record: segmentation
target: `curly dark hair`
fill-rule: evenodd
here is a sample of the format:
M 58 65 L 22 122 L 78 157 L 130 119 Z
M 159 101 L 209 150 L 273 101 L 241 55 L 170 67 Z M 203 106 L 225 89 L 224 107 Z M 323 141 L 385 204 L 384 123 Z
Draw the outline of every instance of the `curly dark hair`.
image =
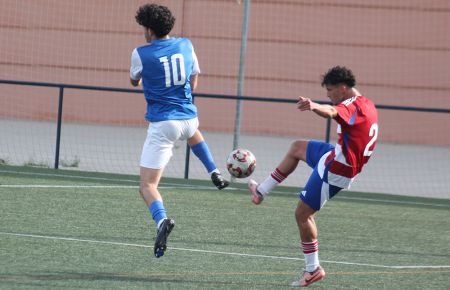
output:
M 344 84 L 351 88 L 356 86 L 356 81 L 352 71 L 349 69 L 343 66 L 336 66 L 330 69 L 329 69 L 327 73 L 326 74 L 322 76 L 322 86 Z
M 135 18 L 137 23 L 145 27 L 150 29 L 154 32 L 157 37 L 162 37 L 170 33 L 173 27 L 175 22 L 175 18 L 172 14 L 170 10 L 165 6 L 154 4 L 146 4 L 138 8 Z

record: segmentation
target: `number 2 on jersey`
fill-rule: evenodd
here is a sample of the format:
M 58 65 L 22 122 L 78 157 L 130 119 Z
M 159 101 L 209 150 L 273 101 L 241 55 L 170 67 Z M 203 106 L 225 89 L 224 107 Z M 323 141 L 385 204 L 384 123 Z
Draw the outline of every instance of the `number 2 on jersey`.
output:
M 159 58 L 160 62 L 163 64 L 165 75 L 165 83 L 166 87 L 172 87 L 172 79 L 173 81 L 173 85 L 181 85 L 185 84 L 186 80 L 186 76 L 183 55 L 178 53 L 171 56 L 169 65 L 169 60 L 167 56 Z
M 369 132 L 369 137 L 372 137 L 366 146 L 364 152 L 364 156 L 371 156 L 371 155 L 373 151 L 369 150 L 369 149 L 374 143 L 377 139 L 378 133 L 378 125 L 379 124 L 375 123 L 371 125 Z

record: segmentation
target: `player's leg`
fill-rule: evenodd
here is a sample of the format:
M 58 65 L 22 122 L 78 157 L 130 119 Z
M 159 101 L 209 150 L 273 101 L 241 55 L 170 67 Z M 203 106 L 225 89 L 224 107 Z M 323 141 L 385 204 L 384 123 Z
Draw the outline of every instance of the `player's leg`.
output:
M 140 164 L 141 165 L 140 174 L 140 193 L 145 202 L 154 221 L 157 227 L 157 235 L 154 247 L 154 253 L 156 257 L 161 257 L 166 249 L 167 238 L 174 226 L 174 221 L 167 217 L 166 209 L 163 203 L 163 199 L 158 189 L 159 182 L 165 167 L 171 158 L 173 145 L 180 135 L 179 129 L 175 122 L 168 121 L 157 122 L 150 125 L 148 131 L 146 140 L 143 147 Z
M 326 274 L 319 262 L 319 253 L 318 232 L 314 217 L 315 210 L 305 203 L 303 202 L 299 202 L 295 214 L 301 240 L 301 248 L 304 254 L 305 260 L 305 270 L 299 280 L 293 282 L 293 286 L 307 286 L 324 278 Z
M 141 167 L 140 174 L 141 178 L 140 185 L 140 193 L 145 202 L 154 221 L 157 226 L 157 234 L 154 246 L 154 255 L 158 258 L 164 255 L 164 253 L 167 247 L 167 239 L 175 224 L 173 220 L 167 217 L 166 210 L 164 206 L 162 197 L 158 190 L 158 185 L 164 169 L 154 169 Z
M 322 279 L 326 276 L 324 269 L 320 266 L 319 257 L 319 253 L 318 232 L 314 217 L 315 213 L 321 209 L 327 200 L 331 198 L 342 189 L 328 184 L 323 181 L 318 172 L 316 167 L 313 171 L 303 191 L 299 195 L 301 200 L 298 204 L 295 214 L 296 220 L 300 234 L 301 246 L 305 259 L 305 270 L 299 279 L 293 282 L 291 286 L 298 286 L 302 287 L 307 286 Z
M 319 262 L 319 253 L 318 232 L 314 217 L 315 213 L 321 209 L 327 201 L 342 189 L 327 183 L 328 167 L 325 165 L 326 155 L 332 148 L 329 144 L 317 141 L 313 141 L 309 143 L 307 151 L 307 163 L 314 168 L 308 181 L 299 195 L 300 200 L 295 213 L 296 220 L 300 235 L 301 247 L 305 257 L 305 270 L 299 280 L 293 282 L 292 286 L 306 286 L 324 278 L 326 274 Z
M 316 210 L 313 209 L 307 204 L 305 202 L 299 201 L 295 212 L 295 216 L 299 230 L 301 241 L 303 243 L 310 243 L 317 240 L 317 229 L 314 216 Z
M 265 196 L 271 191 L 279 184 L 285 180 L 296 168 L 301 160 L 306 162 L 306 154 L 309 141 L 297 140 L 292 143 L 288 151 L 285 156 L 281 162 L 277 167 L 262 183 L 258 185 L 255 180 L 249 179 L 249 189 L 252 194 L 252 199 L 253 203 L 257 204 L 261 203 Z
M 226 188 L 229 184 L 229 182 L 223 178 L 215 163 L 212 155 L 207 144 L 202 135 L 200 131 L 196 129 L 194 134 L 187 140 L 188 144 L 191 148 L 192 152 L 197 156 L 204 166 L 210 176 L 212 181 L 217 188 L 220 189 Z
M 167 218 L 166 211 L 163 205 L 163 200 L 161 195 L 158 190 L 158 186 L 160 179 L 162 175 L 163 169 L 158 169 L 146 168 L 141 166 L 140 171 L 140 194 L 147 206 L 157 227 L 158 228 L 163 219 Z
M 282 161 L 278 166 L 277 169 L 282 172 L 286 176 L 290 175 L 294 171 L 298 165 L 299 161 L 306 161 L 306 153 L 309 141 L 303 140 L 297 140 L 292 143 L 287 153 Z
M 299 286 L 306 286 L 312 283 L 320 280 L 324 278 L 326 274 L 319 262 L 319 253 L 318 232 L 314 217 L 316 210 L 312 209 L 309 205 L 304 202 L 299 202 L 295 214 L 296 219 L 300 235 L 301 242 L 301 246 L 305 259 L 305 270 L 298 282 Z
M 217 170 L 217 168 L 212 155 L 209 148 L 200 131 L 197 129 L 194 133 L 187 141 L 188 145 L 190 146 L 192 151 L 199 159 L 202 163 L 209 174 L 210 174 L 216 170 Z
M 318 232 L 314 216 L 315 214 L 324 204 L 328 195 L 322 190 L 322 186 L 323 182 L 315 167 L 306 185 L 299 195 L 300 199 L 295 212 L 295 216 L 300 236 L 300 243 L 305 259 L 305 270 L 299 279 L 293 282 L 291 286 L 298 286 L 303 287 L 320 280 L 324 278 L 326 274 L 319 262 L 319 253 Z

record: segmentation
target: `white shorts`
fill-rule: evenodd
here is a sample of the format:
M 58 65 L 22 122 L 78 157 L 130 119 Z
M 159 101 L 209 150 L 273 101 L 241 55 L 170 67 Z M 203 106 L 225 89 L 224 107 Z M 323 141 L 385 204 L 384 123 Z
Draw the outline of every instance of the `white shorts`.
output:
M 198 117 L 193 119 L 183 120 L 172 120 L 156 122 L 149 124 L 147 135 L 143 148 L 141 156 L 140 165 L 142 167 L 156 169 L 160 169 L 166 166 L 173 154 L 172 150 L 174 145 L 174 142 L 178 140 L 184 140 L 193 136 L 199 125 Z

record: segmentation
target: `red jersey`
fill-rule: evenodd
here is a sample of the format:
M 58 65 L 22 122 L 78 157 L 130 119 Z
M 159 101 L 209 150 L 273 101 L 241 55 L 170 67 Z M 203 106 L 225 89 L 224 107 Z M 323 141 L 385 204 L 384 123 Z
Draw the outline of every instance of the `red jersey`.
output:
M 337 123 L 338 140 L 334 148 L 326 158 L 325 164 L 330 166 L 328 174 L 328 183 L 343 188 L 349 188 L 351 183 L 358 173 L 360 173 L 363 167 L 368 161 L 374 149 L 378 135 L 378 118 L 377 111 L 372 101 L 363 96 L 356 96 L 346 100 L 334 107 L 339 113 L 334 118 Z

